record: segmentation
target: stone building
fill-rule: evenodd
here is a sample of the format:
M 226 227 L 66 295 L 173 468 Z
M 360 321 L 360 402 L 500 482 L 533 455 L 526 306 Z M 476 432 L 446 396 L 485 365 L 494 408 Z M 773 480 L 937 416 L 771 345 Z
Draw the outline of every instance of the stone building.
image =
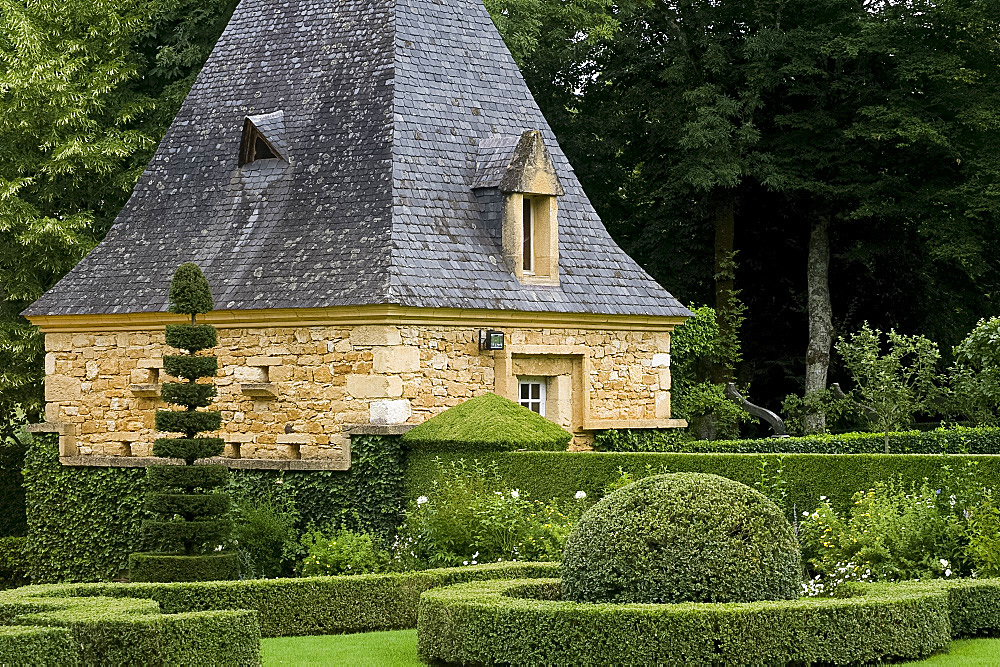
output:
M 170 277 L 180 262 L 196 261 L 212 284 L 217 310 L 201 319 L 219 328 L 217 395 L 230 465 L 308 469 L 347 467 L 351 432 L 400 431 L 470 397 L 491 391 L 521 402 L 574 433 L 574 446 L 587 445 L 596 429 L 682 427 L 670 417 L 669 332 L 690 313 L 615 245 L 598 218 L 480 0 L 243 0 L 110 233 L 77 267 L 24 313 L 46 333 L 46 428 L 59 431 L 64 464 L 141 465 L 150 452 L 162 365 L 164 324 L 180 319 L 165 312 Z

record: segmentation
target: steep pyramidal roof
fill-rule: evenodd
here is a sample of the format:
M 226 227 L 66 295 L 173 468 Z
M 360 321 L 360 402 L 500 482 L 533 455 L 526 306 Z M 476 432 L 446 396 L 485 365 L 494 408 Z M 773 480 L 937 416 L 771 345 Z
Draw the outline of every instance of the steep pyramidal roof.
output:
M 98 314 L 164 311 L 171 272 L 184 261 L 195 261 L 209 278 L 218 309 L 234 310 L 375 304 L 684 317 L 688 312 L 614 244 L 592 208 L 480 0 L 243 0 L 108 237 L 59 283 L 26 311 L 27 315 Z M 565 192 L 559 199 L 560 269 L 559 286 L 522 286 L 504 265 L 497 232 L 486 225 L 474 190 L 482 146 L 515 146 L 525 130 L 540 130 Z M 256 144 L 264 157 L 239 166 L 247 119 L 266 141 Z

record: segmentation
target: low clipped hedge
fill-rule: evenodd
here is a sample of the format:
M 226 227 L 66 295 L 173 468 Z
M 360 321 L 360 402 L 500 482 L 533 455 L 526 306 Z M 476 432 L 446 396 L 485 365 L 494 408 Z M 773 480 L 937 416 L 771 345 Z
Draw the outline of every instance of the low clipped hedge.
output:
M 818 506 L 820 496 L 826 496 L 835 507 L 842 510 L 848 507 L 855 492 L 871 488 L 876 482 L 894 479 L 918 483 L 927 478 L 930 483 L 946 488 L 951 477 L 972 465 L 984 486 L 1000 487 L 1000 457 L 968 455 L 799 454 L 665 453 L 539 452 L 499 452 L 472 455 L 412 454 L 406 475 L 406 493 L 411 498 L 426 494 L 440 466 L 459 458 L 475 458 L 486 465 L 494 465 L 510 488 L 517 488 L 536 499 L 569 498 L 582 489 L 591 498 L 603 497 L 607 485 L 617 480 L 623 470 L 638 478 L 660 473 L 681 472 L 712 473 L 756 488 L 780 486 L 785 495 L 784 510 L 810 510 Z
M 828 434 L 797 437 L 736 440 L 683 440 L 674 432 L 642 431 L 610 432 L 599 433 L 594 448 L 603 451 L 708 452 L 731 453 L 812 453 L 835 454 L 880 454 L 885 452 L 885 437 L 883 433 L 854 432 L 841 434 Z M 956 427 L 922 431 L 894 432 L 889 433 L 889 453 L 896 454 L 1000 454 L 1000 427 Z
M 555 579 L 530 581 L 477 582 L 430 591 L 421 598 L 418 622 L 418 653 L 425 662 L 436 660 L 457 664 L 734 664 L 743 665 L 833 663 L 864 663 L 898 659 L 919 659 L 946 648 L 952 637 L 948 588 L 911 582 L 845 599 L 815 598 L 747 603 L 599 604 L 558 601 L 561 583 Z
M 164 614 L 175 614 L 240 609 L 253 611 L 259 621 L 261 636 L 269 637 L 330 634 L 416 628 L 418 600 L 424 591 L 457 583 L 480 580 L 549 577 L 558 575 L 558 563 L 498 563 L 458 568 L 446 568 L 399 574 L 365 575 L 258 580 L 169 583 L 115 583 L 43 585 L 18 590 L 33 596 L 98 597 L 105 598 L 144 598 L 158 603 Z M 5 620 L 0 606 L 0 624 Z M 5 660 L 0 652 L 0 665 Z
M 260 665 L 260 632 L 255 612 L 237 609 L 164 614 L 156 601 L 129 597 L 75 597 L 58 587 L 28 587 L 0 593 L 0 623 L 10 627 L 0 627 L 0 664 L 23 665 L 77 664 L 88 665 Z

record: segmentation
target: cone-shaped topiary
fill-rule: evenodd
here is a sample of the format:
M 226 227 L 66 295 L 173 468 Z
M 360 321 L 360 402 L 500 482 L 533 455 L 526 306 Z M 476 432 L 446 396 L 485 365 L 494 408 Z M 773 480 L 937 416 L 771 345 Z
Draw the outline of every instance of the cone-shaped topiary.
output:
M 186 466 L 150 466 L 147 470 L 148 493 L 144 507 L 157 518 L 143 522 L 143 526 L 148 540 L 164 552 L 131 554 L 131 578 L 136 581 L 190 581 L 206 579 L 233 579 L 239 575 L 236 554 L 216 553 L 217 547 L 226 541 L 233 527 L 229 518 L 230 497 L 217 490 L 228 482 L 229 472 L 223 465 L 194 465 L 196 460 L 220 455 L 225 447 L 222 438 L 197 437 L 200 432 L 218 430 L 222 424 L 220 412 L 196 410 L 209 406 L 216 393 L 215 387 L 197 381 L 216 375 L 217 358 L 195 354 L 216 345 L 217 337 L 213 326 L 196 324 L 196 315 L 211 311 L 213 303 L 207 280 L 195 263 L 185 263 L 178 268 L 170 287 L 170 312 L 191 315 L 191 324 L 167 325 L 166 341 L 169 346 L 185 350 L 186 354 L 164 356 L 164 370 L 185 382 L 164 383 L 161 393 L 162 400 L 185 410 L 158 410 L 155 416 L 156 430 L 184 434 L 180 437 L 156 439 L 153 446 L 154 456 L 184 459 Z
M 715 475 L 696 473 L 676 473 L 649 477 L 611 493 L 587 511 L 574 528 L 565 545 L 561 570 L 563 598 L 579 602 L 654 603 L 702 602 L 746 602 L 797 598 L 801 582 L 801 558 L 797 540 L 787 519 L 772 501 L 750 487 Z
M 553 422 L 510 400 L 492 393 L 486 393 L 448 409 L 408 431 L 402 438 L 403 442 L 411 448 L 430 449 L 451 449 L 495 451 L 520 449 L 558 451 L 566 449 L 573 436 Z

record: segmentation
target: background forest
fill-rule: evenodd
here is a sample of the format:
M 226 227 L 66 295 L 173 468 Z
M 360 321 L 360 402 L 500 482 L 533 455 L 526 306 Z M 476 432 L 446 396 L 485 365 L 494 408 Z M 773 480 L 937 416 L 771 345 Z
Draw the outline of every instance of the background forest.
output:
M 864 327 L 923 335 L 939 344 L 942 368 L 980 319 L 998 315 L 1000 215 L 1000 0 L 912 0 L 877 2 L 846 0 L 485 0 L 497 24 L 602 219 L 619 244 L 676 296 L 692 306 L 708 305 L 685 344 L 701 354 L 683 370 L 689 382 L 735 380 L 756 402 L 777 410 L 787 395 L 814 392 L 837 380 L 852 384 L 833 342 Z M 235 0 L 0 0 L 0 352 L 0 434 L 11 439 L 20 423 L 38 416 L 42 402 L 42 347 L 39 333 L 17 314 L 83 257 L 107 232 L 235 7 Z

